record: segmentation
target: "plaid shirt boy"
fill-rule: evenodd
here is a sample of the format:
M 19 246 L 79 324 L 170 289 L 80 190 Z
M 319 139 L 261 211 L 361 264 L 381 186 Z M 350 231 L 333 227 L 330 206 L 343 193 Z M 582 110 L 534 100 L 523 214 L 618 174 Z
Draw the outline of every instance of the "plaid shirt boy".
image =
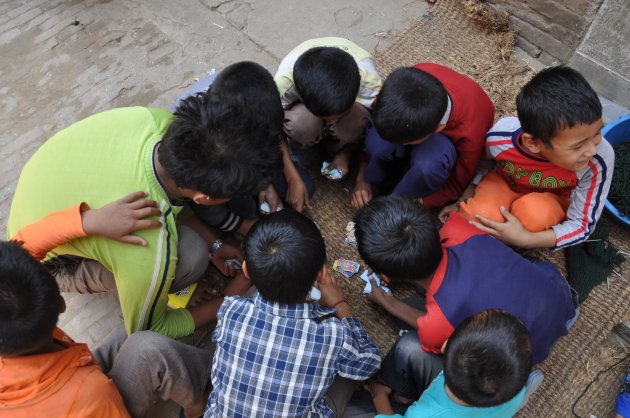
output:
M 342 320 L 329 316 L 336 311 L 314 303 L 280 304 L 268 301 L 258 294 L 250 298 L 228 297 L 221 306 L 213 338 L 217 345 L 213 361 L 211 380 L 214 389 L 209 398 L 204 418 L 217 417 L 334 417 L 326 403 L 325 394 L 336 375 L 355 380 L 365 380 L 379 370 L 381 360 L 378 349 L 355 318 L 347 317 Z

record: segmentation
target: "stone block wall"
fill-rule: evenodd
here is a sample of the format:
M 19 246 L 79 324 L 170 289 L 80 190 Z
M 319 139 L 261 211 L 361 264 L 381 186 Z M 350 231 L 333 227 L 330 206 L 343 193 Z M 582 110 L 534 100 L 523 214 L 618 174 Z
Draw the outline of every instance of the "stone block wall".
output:
M 499 5 L 510 14 L 510 24 L 518 31 L 517 40 L 517 45 L 527 53 L 548 65 L 567 63 L 580 43 L 602 4 L 603 0 L 487 0 L 491 3 Z
M 592 24 L 568 64 L 572 67 L 582 72 L 596 91 L 603 96 L 624 107 L 630 109 L 630 0 L 604 0 Z
M 566 64 L 580 71 L 600 95 L 625 108 L 630 108 L 630 0 L 485 0 L 506 10 L 509 14 L 510 25 L 517 30 L 516 45 L 546 65 Z

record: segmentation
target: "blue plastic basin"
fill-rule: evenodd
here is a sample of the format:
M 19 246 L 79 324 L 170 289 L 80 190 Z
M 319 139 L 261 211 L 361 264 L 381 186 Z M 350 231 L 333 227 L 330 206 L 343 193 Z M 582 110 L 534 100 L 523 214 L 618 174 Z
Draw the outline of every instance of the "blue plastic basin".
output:
M 627 114 L 607 124 L 602 130 L 602 134 L 611 145 L 615 145 L 624 142 L 630 141 L 630 114 Z M 616 207 L 608 200 L 606 200 L 605 207 L 609 212 L 611 214 L 617 219 L 628 226 L 630 226 L 630 216 L 620 214 Z

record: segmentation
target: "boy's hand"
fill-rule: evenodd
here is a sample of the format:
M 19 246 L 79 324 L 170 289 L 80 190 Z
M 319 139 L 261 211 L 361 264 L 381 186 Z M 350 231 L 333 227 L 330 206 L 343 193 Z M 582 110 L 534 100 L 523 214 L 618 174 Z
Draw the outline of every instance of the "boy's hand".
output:
M 333 305 L 342 300 L 344 300 L 344 293 L 342 288 L 338 282 L 337 278 L 332 274 L 330 272 L 326 267 L 322 276 L 318 281 L 318 285 L 321 293 L 320 303 L 325 306 L 329 307 L 333 307 Z
M 372 379 L 367 382 L 367 384 L 363 387 L 370 392 L 372 398 L 383 397 L 389 397 L 392 391 L 390 387 L 380 383 L 375 380 L 377 379 Z
M 351 201 L 353 208 L 358 209 L 368 204 L 372 199 L 372 189 L 370 183 L 362 180 L 358 180 L 353 190 L 352 194 Z
M 476 215 L 479 222 L 471 221 L 471 224 L 475 226 L 479 229 L 506 243 L 506 244 L 519 247 L 527 247 L 528 238 L 531 233 L 524 228 L 519 220 L 506 209 L 504 207 L 500 207 L 500 211 L 507 221 L 503 223 L 493 221 L 480 215 Z
M 458 210 L 458 203 L 452 203 L 452 204 L 445 206 L 439 213 L 438 217 L 441 222 L 444 223 L 447 221 L 450 213 Z
M 377 414 L 392 415 L 396 414 L 391 407 L 391 403 L 389 397 L 392 392 L 391 388 L 387 386 L 377 382 L 376 379 L 371 379 L 363 388 L 370 392 Z
M 500 211 L 507 221 L 503 223 L 492 221 L 480 215 L 476 215 L 479 222 L 469 222 L 473 225 L 509 245 L 522 248 L 553 248 L 556 244 L 556 235 L 552 228 L 538 232 L 533 232 L 527 231 L 519 220 L 506 209 L 500 206 Z
M 238 271 L 231 265 L 226 263 L 226 260 L 231 259 L 239 259 L 242 263 L 243 259 L 241 250 L 236 246 L 227 242 L 223 242 L 223 243 L 211 259 L 212 264 L 225 276 L 230 277 L 234 277 Z
M 339 170 L 343 178 L 349 171 L 349 155 L 342 150 L 336 154 L 331 163 L 326 169 L 326 173 L 329 173 L 335 169 Z
M 385 292 L 382 288 L 379 287 L 375 280 L 371 277 L 369 277 L 370 282 L 372 287 L 372 291 L 365 296 L 370 301 L 380 306 L 385 307 L 389 302 L 393 300 L 394 296 L 390 293 Z
M 161 215 L 161 211 L 157 207 L 157 202 L 152 200 L 138 200 L 148 195 L 144 192 L 134 192 L 120 199 L 110 203 L 99 209 L 91 209 L 82 213 L 82 223 L 85 233 L 89 236 L 102 236 L 106 238 L 130 244 L 146 246 L 147 242 L 141 237 L 132 234 L 134 232 L 145 229 L 161 227 L 162 223 L 157 220 L 145 219 L 147 218 Z
M 244 275 L 242 271 L 238 271 L 236 275 L 228 282 L 223 292 L 224 296 L 240 296 L 245 295 L 252 285 L 251 280 Z
M 308 191 L 304 183 L 298 174 L 297 176 L 291 178 L 287 178 L 288 188 L 287 187 L 286 199 L 287 203 L 297 211 L 301 213 L 305 208 L 311 208 L 310 203 Z
M 269 206 L 271 213 L 275 213 L 278 209 L 283 207 L 282 202 L 279 197 L 273 185 L 269 185 L 267 188 L 260 192 L 258 197 L 259 199 L 259 205 L 266 201 Z
M 256 219 L 244 219 L 240 226 L 237 230 L 238 233 L 244 236 L 248 234 L 249 230 L 255 225 L 256 221 Z

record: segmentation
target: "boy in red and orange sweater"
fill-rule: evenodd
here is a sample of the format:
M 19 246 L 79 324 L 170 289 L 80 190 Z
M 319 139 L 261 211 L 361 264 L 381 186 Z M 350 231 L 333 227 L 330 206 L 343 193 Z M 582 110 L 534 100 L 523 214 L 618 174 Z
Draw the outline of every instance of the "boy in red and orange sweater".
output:
M 561 66 L 548 68 L 535 75 L 521 90 L 516 99 L 518 117 L 501 118 L 486 135 L 486 161 L 496 167 L 489 171 L 489 164 L 479 164 L 478 174 L 462 195 L 458 206 L 461 214 L 481 229 L 510 245 L 525 248 L 553 247 L 560 248 L 584 242 L 593 231 L 602 211 L 610 186 L 614 164 L 614 150 L 602 136 L 602 106 L 594 90 L 580 73 L 570 68 Z M 450 206 L 441 211 L 442 221 L 456 206 Z

